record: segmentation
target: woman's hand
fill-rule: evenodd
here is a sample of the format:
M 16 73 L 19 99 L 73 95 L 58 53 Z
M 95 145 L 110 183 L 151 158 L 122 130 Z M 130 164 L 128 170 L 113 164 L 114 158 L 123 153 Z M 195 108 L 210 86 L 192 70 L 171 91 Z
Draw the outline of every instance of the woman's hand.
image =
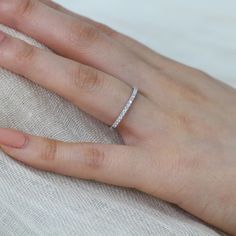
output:
M 85 143 L 66 143 L 25 134 L 11 129 L 0 129 L 0 141 L 2 149 L 13 158 L 37 168 L 62 174 L 137 189 L 175 204 L 203 220 L 228 232 L 236 235 L 236 90 L 199 71 L 165 58 L 133 40 L 91 20 L 68 11 L 48 0 L 0 0 L 0 22 L 32 36 L 52 49 L 55 53 L 39 49 L 2 33 L 0 35 L 0 66 L 19 74 L 36 83 L 61 95 L 80 108 L 108 125 L 112 124 L 130 95 L 132 85 L 138 87 L 140 92 L 131 109 L 117 128 L 126 145 L 120 145 Z

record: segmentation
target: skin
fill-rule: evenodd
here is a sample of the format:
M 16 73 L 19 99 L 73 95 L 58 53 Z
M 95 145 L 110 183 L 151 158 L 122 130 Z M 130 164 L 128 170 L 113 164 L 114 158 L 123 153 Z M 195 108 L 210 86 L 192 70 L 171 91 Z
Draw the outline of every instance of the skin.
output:
M 52 51 L 41 50 L 0 32 L 0 66 L 18 74 L 64 97 L 80 108 L 108 125 L 113 123 L 130 95 L 132 86 L 138 87 L 140 92 L 131 109 L 117 129 L 123 138 L 125 145 L 85 143 L 65 143 L 58 140 L 51 140 L 5 128 L 0 128 L 0 145 L 3 151 L 13 158 L 36 168 L 61 174 L 136 189 L 175 204 L 204 221 L 232 235 L 236 235 L 236 106 L 236 90 L 200 71 L 163 57 L 137 42 L 105 26 L 71 12 L 48 0 L 0 0 L 0 22 L 33 37 L 48 46 Z

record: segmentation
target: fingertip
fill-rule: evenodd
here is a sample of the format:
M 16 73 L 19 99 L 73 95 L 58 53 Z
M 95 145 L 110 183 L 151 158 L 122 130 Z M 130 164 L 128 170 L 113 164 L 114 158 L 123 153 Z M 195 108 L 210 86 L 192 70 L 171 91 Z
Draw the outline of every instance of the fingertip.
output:
M 24 148 L 27 144 L 29 140 L 28 136 L 21 132 L 13 129 L 1 128 L 0 129 L 0 145 L 4 147 L 5 146 L 7 146 L 13 148 Z

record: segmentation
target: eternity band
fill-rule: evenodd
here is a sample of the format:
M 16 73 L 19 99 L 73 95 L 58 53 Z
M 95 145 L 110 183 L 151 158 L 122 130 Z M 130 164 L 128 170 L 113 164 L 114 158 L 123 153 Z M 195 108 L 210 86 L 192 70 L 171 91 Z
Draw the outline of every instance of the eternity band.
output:
M 121 112 L 115 121 L 110 127 L 111 129 L 113 128 L 117 128 L 117 127 L 123 119 L 131 107 L 134 101 L 137 96 L 138 92 L 138 89 L 134 87 L 132 89 L 132 93 L 126 104 Z

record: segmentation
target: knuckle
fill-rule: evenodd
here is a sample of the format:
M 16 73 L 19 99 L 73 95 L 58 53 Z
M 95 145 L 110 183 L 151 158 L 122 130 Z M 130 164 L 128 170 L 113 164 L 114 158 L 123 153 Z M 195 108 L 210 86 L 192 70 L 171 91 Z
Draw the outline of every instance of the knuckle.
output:
M 194 68 L 190 68 L 191 73 L 195 76 L 199 78 L 204 77 L 209 77 L 209 75 L 203 71 L 199 69 Z
M 57 156 L 57 152 L 58 146 L 57 142 L 55 140 L 51 140 L 47 139 L 46 140 L 44 147 L 41 152 L 39 157 L 40 159 L 48 161 L 48 160 L 51 161 L 55 160 Z
M 68 30 L 69 30 L 68 35 L 68 41 L 73 45 L 77 46 L 81 48 L 87 48 L 91 46 L 97 42 L 100 36 L 100 34 L 99 30 L 92 26 L 86 23 L 78 24 L 78 22 L 72 22 Z
M 192 129 L 195 124 L 195 122 L 192 117 L 191 118 L 189 114 L 181 113 L 180 113 L 176 115 L 176 119 L 177 125 L 180 129 L 184 129 L 183 128 L 188 131 L 192 131 Z
M 12 13 L 18 17 L 20 19 L 21 17 L 30 15 L 34 7 L 36 2 L 33 0 L 21 0 L 16 2 L 18 3 L 16 5 L 15 3 L 12 9 Z
M 184 82 L 174 79 L 173 78 L 173 77 L 167 74 L 166 73 L 164 68 L 164 71 L 159 71 L 162 69 L 159 69 L 158 74 L 159 72 L 159 77 L 158 77 L 161 82 L 167 89 L 172 91 L 182 98 L 186 99 L 191 102 L 197 104 L 203 104 L 209 102 L 209 100 L 208 96 L 204 93 L 197 87 L 189 83 Z
M 26 43 L 22 42 L 20 42 L 17 46 L 15 52 L 13 53 L 14 55 L 15 60 L 17 60 L 19 62 L 23 62 L 28 61 L 32 62 L 32 61 L 35 56 L 36 51 L 35 47 L 32 46 Z
M 90 44 L 94 43 L 98 38 L 99 36 L 99 31 L 94 27 L 86 24 L 81 27 L 80 27 L 79 31 L 81 39 L 86 42 Z
M 48 1 L 46 2 L 48 6 L 49 6 L 58 11 L 61 11 L 65 9 L 59 4 L 55 2 L 50 0 L 51 1 Z
M 98 22 L 94 23 L 95 27 L 107 35 L 111 37 L 115 37 L 117 34 L 118 33 L 106 25 L 101 23 L 96 23 Z
M 196 103 L 201 103 L 201 104 L 209 100 L 208 99 L 199 89 L 198 89 L 193 86 L 188 85 L 184 85 L 183 87 L 182 85 L 182 92 L 183 96 L 185 96 L 188 100 L 193 102 Z
M 90 169 L 96 169 L 94 170 L 100 169 L 104 166 L 105 162 L 105 154 L 104 150 L 102 150 L 96 146 L 94 145 L 87 147 L 84 154 L 85 158 L 85 165 Z
M 102 75 L 102 73 L 100 73 L 96 70 L 83 65 L 80 65 L 74 69 L 71 73 L 70 80 L 71 78 L 72 84 L 72 85 L 81 90 L 85 92 L 90 92 L 101 88 L 102 87 L 103 87 L 104 82 L 104 78 Z

